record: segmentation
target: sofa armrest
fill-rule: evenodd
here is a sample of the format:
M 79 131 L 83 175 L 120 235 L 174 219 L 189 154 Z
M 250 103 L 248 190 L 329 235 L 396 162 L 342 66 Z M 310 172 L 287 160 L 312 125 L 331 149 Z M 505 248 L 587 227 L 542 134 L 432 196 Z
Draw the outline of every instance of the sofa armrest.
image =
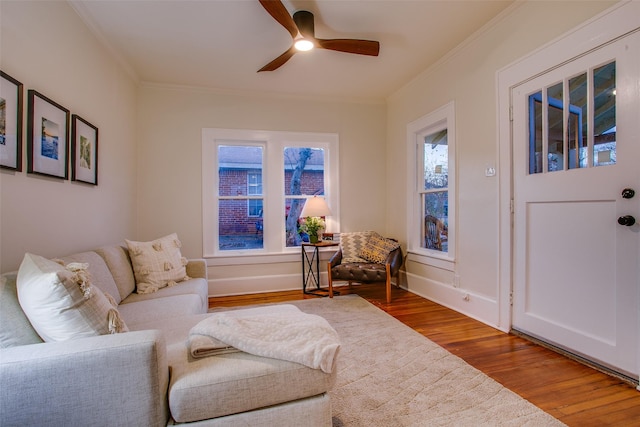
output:
M 186 268 L 186 272 L 189 277 L 194 278 L 202 278 L 206 280 L 208 279 L 207 267 L 206 260 L 202 259 L 189 259 Z
M 164 338 L 159 331 L 146 330 L 119 334 L 92 337 L 62 342 L 36 344 L 0 349 L 0 425 L 89 425 L 154 426 L 166 425 L 168 419 L 167 394 L 169 375 Z

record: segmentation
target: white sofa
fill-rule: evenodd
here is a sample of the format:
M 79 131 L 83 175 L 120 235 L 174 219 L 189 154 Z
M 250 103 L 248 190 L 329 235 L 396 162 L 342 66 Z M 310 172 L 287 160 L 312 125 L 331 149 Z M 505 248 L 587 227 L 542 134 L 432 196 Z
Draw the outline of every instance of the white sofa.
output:
M 197 359 L 190 358 L 187 342 L 188 331 L 207 316 L 208 302 L 207 270 L 205 260 L 191 260 L 187 265 L 187 274 L 191 279 L 149 294 L 135 294 L 135 279 L 127 249 L 114 245 L 61 258 L 66 262 L 88 263 L 93 284 L 113 297 L 118 304 L 118 311 L 131 332 L 45 343 L 41 340 L 20 307 L 16 292 L 16 272 L 2 274 L 0 285 L 0 426 L 57 425 L 161 426 L 185 423 L 195 426 L 331 426 L 330 400 L 327 393 L 335 381 L 335 371 L 330 374 L 295 363 L 238 352 Z

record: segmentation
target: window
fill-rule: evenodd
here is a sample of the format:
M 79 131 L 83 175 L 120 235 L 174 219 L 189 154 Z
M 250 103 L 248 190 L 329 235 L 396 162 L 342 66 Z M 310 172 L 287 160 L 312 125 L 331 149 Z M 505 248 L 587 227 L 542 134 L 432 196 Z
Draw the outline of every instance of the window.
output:
M 338 152 L 338 138 L 336 134 L 301 133 L 218 129 L 203 129 L 203 244 L 205 256 L 240 256 L 294 252 L 299 256 L 299 247 L 305 238 L 299 231 L 298 217 L 307 198 L 319 195 L 325 197 L 334 214 L 326 219 L 327 229 L 338 233 L 338 190 L 337 186 Z
M 408 227 L 407 232 L 408 250 L 418 256 L 418 260 L 445 268 L 453 268 L 455 237 L 454 181 L 455 177 L 455 143 L 454 104 L 453 102 L 407 125 L 408 154 L 408 182 L 411 198 L 407 221 Z
M 529 174 L 536 174 L 582 168 L 611 165 L 616 164 L 616 65 L 615 61 L 558 82 L 528 95 L 529 133 Z

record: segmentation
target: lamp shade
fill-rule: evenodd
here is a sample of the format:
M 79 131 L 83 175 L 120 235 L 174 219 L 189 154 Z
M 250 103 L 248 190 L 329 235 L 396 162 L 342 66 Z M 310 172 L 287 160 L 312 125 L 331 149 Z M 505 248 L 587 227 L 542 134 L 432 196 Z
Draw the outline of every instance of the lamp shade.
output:
M 332 213 L 327 204 L 324 198 L 314 196 L 314 197 L 307 199 L 300 215 L 300 217 L 325 217 L 333 214 Z

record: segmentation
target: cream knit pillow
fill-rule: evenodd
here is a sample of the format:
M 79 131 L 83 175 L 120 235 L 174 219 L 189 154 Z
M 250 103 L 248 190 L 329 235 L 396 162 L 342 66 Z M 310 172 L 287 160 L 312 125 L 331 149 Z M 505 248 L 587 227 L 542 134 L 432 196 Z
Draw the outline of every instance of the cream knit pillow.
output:
M 186 268 L 187 260 L 180 254 L 181 243 L 175 232 L 167 236 L 148 242 L 139 242 L 127 240 L 126 241 L 132 263 L 136 281 L 137 293 L 142 294 L 155 292 L 164 287 L 169 286 L 174 286 L 178 282 L 190 279 L 186 273 Z
M 112 299 L 92 284 L 87 270 L 88 264 L 70 263 L 65 267 L 58 263 L 39 256 L 27 253 L 22 262 L 17 275 L 17 292 L 20 305 L 37 333 L 45 342 L 58 341 L 128 331 Z

